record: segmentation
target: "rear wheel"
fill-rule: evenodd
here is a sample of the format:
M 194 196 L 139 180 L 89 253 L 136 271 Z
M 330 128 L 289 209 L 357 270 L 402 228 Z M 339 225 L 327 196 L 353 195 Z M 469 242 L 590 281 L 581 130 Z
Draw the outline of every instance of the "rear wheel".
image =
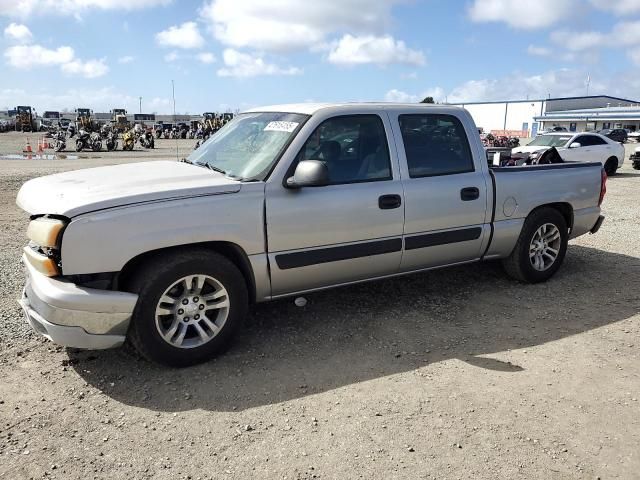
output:
M 510 256 L 502 262 L 507 273 L 514 278 L 526 283 L 537 283 L 545 281 L 552 277 L 560 267 L 566 253 L 568 238 L 568 228 L 565 219 L 561 213 L 551 208 L 542 208 L 531 213 L 527 218 L 515 247 Z
M 77 140 L 76 143 L 76 150 L 77 152 L 81 152 L 83 150 L 84 146 L 84 144 L 82 140 Z
M 618 168 L 618 159 L 615 157 L 610 157 L 605 163 L 604 168 L 607 175 L 607 176 L 611 176 L 615 175 Z
M 127 339 L 141 355 L 151 361 L 174 367 L 182 367 L 204 362 L 228 347 L 246 315 L 248 304 L 248 294 L 243 275 L 233 263 L 219 254 L 204 249 L 191 252 L 179 253 L 155 263 L 150 263 L 141 269 L 130 283 L 129 289 L 139 294 L 139 299 L 134 311 Z

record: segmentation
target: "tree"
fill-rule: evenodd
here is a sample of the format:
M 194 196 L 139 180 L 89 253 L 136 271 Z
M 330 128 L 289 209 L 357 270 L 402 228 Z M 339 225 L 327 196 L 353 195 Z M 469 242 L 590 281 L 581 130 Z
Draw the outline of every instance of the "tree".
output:
M 421 103 L 433 104 L 435 103 L 433 97 L 429 96 L 427 96 L 427 97 L 423 99 Z

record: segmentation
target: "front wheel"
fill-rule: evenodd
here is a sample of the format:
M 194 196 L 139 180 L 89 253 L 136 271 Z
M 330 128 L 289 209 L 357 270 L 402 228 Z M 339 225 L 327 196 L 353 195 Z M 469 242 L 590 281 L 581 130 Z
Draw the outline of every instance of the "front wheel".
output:
M 84 142 L 81 140 L 77 140 L 76 143 L 76 150 L 77 152 L 81 152 L 83 150 L 84 146 Z
M 615 157 L 610 157 L 605 163 L 604 168 L 607 175 L 608 176 L 612 176 L 616 174 L 618 167 L 618 159 Z
M 176 253 L 168 258 L 164 257 L 143 267 L 130 282 L 129 289 L 138 293 L 139 299 L 134 310 L 127 339 L 141 355 L 147 359 L 167 366 L 182 367 L 204 362 L 228 347 L 246 315 L 248 304 L 248 294 L 243 275 L 233 263 L 223 256 L 207 250 L 198 250 L 191 252 Z
M 525 283 L 537 283 L 546 281 L 553 276 L 560 267 L 565 256 L 568 242 L 568 229 L 566 221 L 562 214 L 553 208 L 542 208 L 531 213 L 526 219 L 515 247 L 510 256 L 502 262 L 507 273 L 514 278 Z

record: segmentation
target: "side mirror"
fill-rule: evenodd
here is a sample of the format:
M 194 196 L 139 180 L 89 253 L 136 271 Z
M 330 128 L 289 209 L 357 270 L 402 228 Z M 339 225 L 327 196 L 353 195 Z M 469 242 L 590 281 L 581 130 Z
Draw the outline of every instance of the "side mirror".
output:
M 293 176 L 286 180 L 287 187 L 291 188 L 312 187 L 325 186 L 329 184 L 329 175 L 328 168 L 325 162 L 318 160 L 303 160 L 298 163 Z
M 573 149 L 574 148 L 580 148 L 582 145 L 578 142 L 574 142 L 570 144 L 569 148 Z

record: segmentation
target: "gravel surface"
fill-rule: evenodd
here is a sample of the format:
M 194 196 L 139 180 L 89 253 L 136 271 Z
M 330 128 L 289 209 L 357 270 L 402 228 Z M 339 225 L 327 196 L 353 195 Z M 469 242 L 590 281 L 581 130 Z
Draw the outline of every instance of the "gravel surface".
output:
M 28 218 L 15 205 L 16 190 L 29 178 L 58 171 L 129 161 L 132 154 L 103 154 L 98 158 L 46 161 L 0 160 L 1 270 L 0 391 L 0 479 L 46 478 L 75 479 L 365 478 L 503 479 L 638 478 L 640 470 L 640 365 L 639 361 L 640 307 L 640 220 L 640 174 L 627 165 L 609 181 L 604 210 L 607 218 L 600 232 L 571 242 L 563 268 L 548 284 L 524 286 L 507 278 L 498 264 L 490 263 L 438 271 L 309 295 L 307 307 L 296 308 L 290 300 L 255 306 L 237 343 L 228 353 L 207 364 L 183 370 L 165 369 L 148 364 L 124 350 L 84 352 L 60 348 L 30 333 L 16 304 L 24 278 L 18 261 Z M 133 159 L 172 157 L 176 142 L 160 140 L 156 152 L 133 151 Z M 14 153 L 25 137 L 0 134 L 0 153 Z M 187 152 L 191 144 L 182 140 L 179 147 Z

